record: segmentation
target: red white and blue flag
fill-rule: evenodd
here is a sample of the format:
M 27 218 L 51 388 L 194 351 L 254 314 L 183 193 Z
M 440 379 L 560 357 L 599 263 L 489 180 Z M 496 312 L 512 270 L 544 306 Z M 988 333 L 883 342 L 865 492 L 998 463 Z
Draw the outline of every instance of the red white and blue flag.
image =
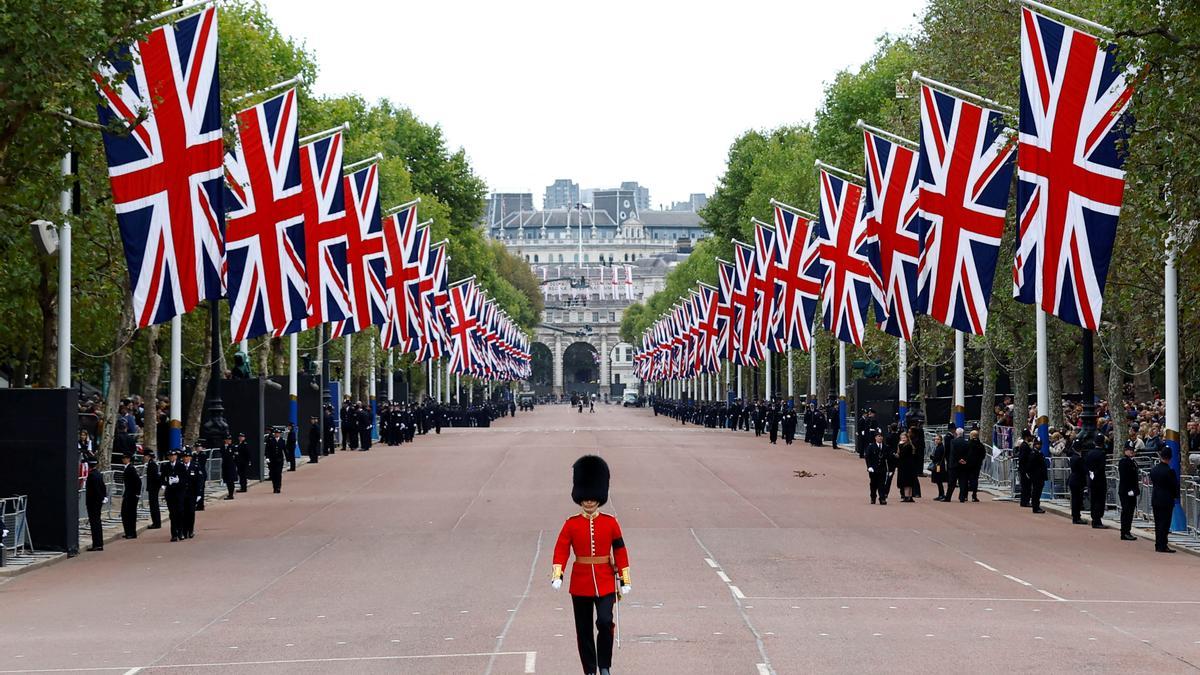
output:
M 307 317 L 307 294 L 304 204 L 298 143 L 297 91 L 293 88 L 262 103 L 241 111 L 236 116 L 238 146 L 226 156 L 226 284 L 230 307 L 231 342 L 284 331 L 288 324 Z
M 99 121 L 106 126 L 117 120 L 135 128 L 127 135 L 103 134 L 111 187 L 130 278 L 135 320 L 139 328 L 162 323 L 194 309 L 200 301 L 220 298 L 223 292 L 224 198 L 223 146 L 219 92 L 216 8 L 210 8 L 151 31 L 147 37 L 120 54 L 111 56 L 95 77 L 100 92 Z M 148 111 L 148 117 L 138 125 L 139 114 Z
M 439 359 L 448 349 L 446 326 L 446 307 L 449 303 L 448 290 L 448 264 L 445 240 L 431 246 L 427 262 L 425 277 L 431 281 L 429 291 L 421 294 L 423 330 L 423 337 L 415 359 L 420 362 L 432 359 Z
M 819 244 L 811 220 L 777 203 L 774 210 L 777 250 L 775 276 L 781 285 L 778 299 L 780 328 L 785 344 L 792 348 L 810 351 L 812 344 L 812 331 L 825 270 L 819 254 Z
M 919 165 L 920 189 L 918 203 L 922 246 L 918 270 L 918 309 L 940 322 L 966 333 L 982 335 L 987 326 L 988 310 L 1013 171 L 1015 144 L 1010 141 L 1012 131 L 1004 126 L 1001 114 L 923 85 L 921 92 L 921 131 Z
M 734 362 L 739 365 L 756 366 L 762 355 L 762 350 L 757 338 L 756 286 L 755 282 L 756 266 L 756 251 L 754 247 L 735 241 L 734 248 L 735 283 L 731 304 L 734 306 L 736 319 L 734 327 L 735 345 Z
M 863 206 L 863 187 L 845 180 L 822 169 L 819 174 L 820 211 L 816 235 L 820 243 L 820 256 L 825 267 L 823 306 L 823 326 L 834 333 L 840 341 L 862 346 L 868 305 L 876 296 L 880 282 L 870 261 L 877 253 L 877 244 L 869 234 Z M 876 315 L 880 316 L 883 310 L 876 304 Z
M 785 351 L 786 347 L 783 339 L 781 314 L 782 306 L 779 301 L 784 294 L 783 285 L 777 276 L 780 258 L 780 253 L 777 243 L 777 234 L 773 225 L 754 220 L 755 248 L 755 263 L 754 286 L 756 295 L 755 310 L 756 340 L 762 353 Z
M 383 231 L 379 204 L 378 165 L 373 163 L 343 178 L 345 196 L 348 276 L 352 302 L 352 314 L 347 320 L 333 323 L 332 337 L 339 337 L 361 331 L 371 325 L 382 325 L 386 318 L 386 298 L 385 294 L 386 266 Z
M 717 343 L 714 350 L 718 358 L 732 361 L 737 351 L 736 342 L 736 332 L 737 310 L 733 304 L 736 293 L 736 271 L 734 263 L 717 259 L 718 283 L 717 310 Z
M 1013 267 L 1014 297 L 1021 302 L 1038 305 L 1069 323 L 1097 330 L 1125 184 L 1123 143 L 1127 136 L 1126 115 L 1132 93 L 1129 70 L 1118 60 L 1115 45 L 1103 45 L 1094 37 L 1023 7 L 1021 33 L 1021 76 L 1018 155 L 1018 238 Z
M 911 340 L 915 318 L 914 305 L 917 295 L 917 271 L 920 255 L 920 241 L 918 223 L 918 200 L 917 155 L 916 151 L 869 131 L 864 131 L 866 183 L 864 211 L 868 220 L 868 228 L 877 236 L 879 253 L 876 265 L 876 271 L 882 284 L 883 300 L 886 318 L 876 317 L 879 328 L 896 337 Z
M 453 284 L 449 290 L 449 320 L 447 326 L 451 347 L 449 355 L 451 372 L 462 374 L 471 374 L 479 368 L 475 335 L 478 330 L 478 319 L 475 313 L 478 293 L 473 276 Z
M 420 313 L 419 282 L 424 274 L 429 252 L 430 239 L 428 226 L 422 227 L 417 224 L 417 205 L 412 204 L 383 219 L 387 272 L 385 286 L 386 319 L 380 330 L 381 346 L 385 349 L 397 347 L 406 352 L 417 350 L 423 330 L 423 321 Z

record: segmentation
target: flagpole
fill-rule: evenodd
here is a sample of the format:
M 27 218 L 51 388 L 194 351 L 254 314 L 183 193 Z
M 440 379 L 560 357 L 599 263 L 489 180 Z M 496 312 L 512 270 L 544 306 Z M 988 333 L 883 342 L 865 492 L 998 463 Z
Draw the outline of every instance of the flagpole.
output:
M 298 335 L 294 332 L 289 335 L 289 372 L 288 376 L 289 396 L 289 421 L 296 433 L 296 443 L 300 444 L 300 436 L 298 424 Z M 296 447 L 288 448 L 289 460 L 296 455 Z
M 368 389 L 368 394 L 371 425 L 371 440 L 378 440 L 377 430 L 379 426 L 375 423 L 377 414 L 377 408 L 376 395 L 377 391 L 376 374 L 376 340 L 368 336 L 369 346 Z
M 1046 312 L 1038 305 L 1036 309 L 1036 386 L 1037 390 L 1036 409 L 1036 432 L 1041 444 L 1042 453 L 1044 457 L 1050 457 L 1050 448 L 1048 424 L 1049 402 L 1047 317 Z M 1027 421 L 1022 419 L 1023 426 L 1027 426 Z M 1027 401 L 1022 403 L 1027 411 Z
M 297 142 L 300 145 L 304 145 L 337 133 L 348 131 L 350 127 L 350 122 L 346 121 L 342 125 L 314 133 L 304 137 L 299 138 Z
M 817 403 L 817 372 L 815 334 L 813 337 L 813 344 L 810 345 L 809 358 L 810 363 L 809 384 L 809 399 L 811 403 Z
M 1181 478 L 1181 453 L 1179 439 L 1179 410 L 1180 406 L 1179 387 L 1178 311 L 1177 292 L 1176 248 L 1173 236 L 1168 236 L 1164 273 L 1165 364 L 1165 385 L 1164 389 L 1165 417 L 1164 442 L 1171 451 L 1171 466 L 1178 480 Z M 1187 529 L 1187 520 L 1178 497 L 1175 502 L 1171 525 L 1171 531 L 1182 531 Z
M 965 372 L 964 335 L 962 331 L 955 330 L 955 349 L 954 360 L 955 370 L 953 412 L 954 424 L 956 428 L 965 428 Z
M 343 373 L 343 400 L 347 397 L 351 396 L 351 377 L 352 357 L 351 350 L 352 344 L 351 335 L 345 335 L 344 340 Z
M 147 24 L 194 10 L 216 2 L 219 0 L 200 0 L 202 1 L 190 4 L 172 8 L 158 13 L 139 21 L 134 24 L 135 27 Z
M 786 351 L 787 357 L 787 395 L 794 408 L 794 351 L 790 348 Z
M 846 343 L 839 339 L 839 356 L 838 379 L 839 388 L 838 395 L 838 407 L 839 421 L 838 444 L 848 443 L 847 425 L 847 406 L 846 391 L 847 387 L 846 356 Z
M 79 185 L 77 176 L 60 192 L 60 208 L 62 219 L 58 229 L 59 242 L 58 247 L 58 312 L 57 319 L 58 341 L 56 358 L 57 376 L 57 387 L 67 389 L 71 389 L 72 309 L 71 299 L 72 273 L 72 255 L 71 251 L 72 233 L 70 220 L 75 187 Z M 64 177 L 73 175 L 74 153 L 69 149 L 61 159 L 61 172 Z
M 383 153 L 377 153 L 367 158 L 351 164 L 343 166 L 343 173 L 345 174 L 354 172 L 358 169 L 369 165 L 375 162 L 381 161 L 384 157 Z
M 302 83 L 302 75 L 298 75 L 270 86 L 257 90 L 242 94 L 231 99 L 231 102 L 238 102 L 260 95 L 269 93 Z
M 394 402 L 394 349 L 389 348 L 387 354 L 386 379 L 386 383 L 387 401 L 390 403 Z
M 905 428 L 907 413 L 907 348 L 906 341 L 902 338 L 898 338 L 898 379 L 899 383 L 898 400 L 898 418 L 901 430 Z
M 1014 109 L 998 102 L 962 89 L 921 75 L 918 71 L 913 71 L 912 76 L 913 80 L 948 93 L 971 99 L 977 103 L 994 108 L 998 110 L 1013 115 L 1017 113 Z
M 737 372 L 737 389 L 738 399 L 743 399 L 743 380 L 742 365 L 738 363 Z
M 182 445 L 182 428 L 181 419 L 182 397 L 181 344 L 182 315 L 176 315 L 171 321 L 170 346 L 170 392 L 169 396 L 170 416 L 169 423 L 170 424 L 168 450 L 179 450 Z
M 772 400 L 773 396 L 772 377 L 772 368 L 773 356 L 769 349 L 764 349 L 765 365 L 765 375 L 764 390 L 765 398 L 768 402 Z
M 426 388 L 427 390 L 425 396 L 428 399 L 433 397 L 433 380 L 432 373 L 433 359 L 428 359 L 426 362 Z

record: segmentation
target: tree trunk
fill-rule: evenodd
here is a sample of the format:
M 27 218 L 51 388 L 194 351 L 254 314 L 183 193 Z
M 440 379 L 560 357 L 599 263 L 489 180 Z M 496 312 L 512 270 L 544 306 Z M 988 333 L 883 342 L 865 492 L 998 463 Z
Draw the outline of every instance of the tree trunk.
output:
M 258 366 L 255 373 L 260 377 L 265 378 L 270 375 L 268 368 L 270 361 L 271 352 L 273 347 L 273 339 L 268 336 L 262 337 L 257 351 L 258 361 Z
M 1135 401 L 1139 403 L 1148 402 L 1153 399 L 1153 387 L 1149 370 L 1150 360 L 1148 354 L 1143 351 L 1134 356 L 1133 361 L 1133 371 L 1138 374 L 1133 377 L 1134 393 Z
M 1107 365 L 1108 369 L 1107 378 L 1107 390 L 1106 397 L 1109 403 L 1110 419 L 1112 423 L 1112 441 L 1114 461 L 1121 456 L 1126 436 L 1124 411 L 1122 407 L 1123 399 L 1123 375 L 1118 367 L 1124 364 L 1126 357 L 1124 351 L 1124 346 L 1119 327 L 1111 326 L 1113 330 L 1108 331 L 1109 338 L 1107 342 L 1110 352 L 1111 361 Z
M 129 341 L 136 328 L 128 279 L 124 276 L 122 284 L 124 296 L 121 314 L 113 346 L 121 346 L 111 355 L 111 369 L 110 384 L 105 403 L 102 432 L 99 447 L 99 468 L 103 471 L 109 468 L 116 427 L 116 421 L 121 398 L 126 394 L 130 374 Z
M 37 381 L 40 387 L 54 387 L 57 383 L 57 300 L 55 291 L 51 286 L 51 279 L 54 270 L 51 269 L 51 258 L 47 256 L 38 256 L 37 262 L 39 275 L 37 298 L 42 321 L 41 342 L 41 356 Z
M 17 359 L 10 384 L 14 388 L 25 388 L 28 370 L 28 361 L 30 357 L 30 351 L 27 339 L 23 339 L 18 349 Z
M 1027 369 L 1027 364 L 1021 364 L 1023 367 L 1015 367 L 1008 372 L 1012 381 L 1014 397 L 1013 412 L 1013 425 L 1016 433 L 1029 428 L 1028 414 L 1029 400 Z M 1019 354 L 1016 358 L 1023 358 Z
M 207 389 L 211 379 L 211 365 L 204 365 L 198 370 L 194 389 L 188 407 L 186 417 L 187 421 L 184 431 L 183 440 L 184 448 L 192 445 L 199 437 L 202 420 L 202 415 L 206 399 Z M 212 345 L 211 330 L 203 330 L 204 337 L 202 357 L 201 363 L 207 364 L 211 359 Z M 215 303 L 210 302 L 209 307 L 211 312 Z M 211 321 L 211 316 L 207 319 Z
M 1063 423 L 1062 400 L 1062 374 L 1059 365 L 1060 357 L 1057 351 L 1048 349 L 1047 358 L 1048 399 L 1047 404 L 1048 409 L 1047 414 L 1050 431 L 1061 430 Z
M 145 408 L 143 427 L 143 443 L 144 449 L 158 453 L 157 440 L 158 429 L 157 398 L 163 360 L 159 352 L 159 342 L 161 326 L 156 325 L 149 328 L 146 332 L 146 342 L 148 361 L 146 380 L 143 391 L 143 397 Z
M 985 443 L 991 443 L 995 419 L 996 364 L 990 352 L 988 339 L 985 335 L 982 339 L 984 343 L 981 356 L 982 364 L 982 379 L 980 421 L 980 440 Z

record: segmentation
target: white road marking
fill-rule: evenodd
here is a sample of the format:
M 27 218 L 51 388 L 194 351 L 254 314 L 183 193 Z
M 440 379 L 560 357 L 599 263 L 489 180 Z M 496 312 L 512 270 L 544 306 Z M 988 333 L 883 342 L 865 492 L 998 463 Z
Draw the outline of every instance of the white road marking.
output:
M 535 673 L 536 667 L 536 652 L 527 652 L 525 656 L 525 664 L 524 673 L 528 674 Z
M 756 664 L 759 675 L 770 675 L 771 671 L 767 665 L 763 663 Z
M 1200 605 L 1200 600 L 1111 599 L 1068 599 L 1042 589 L 1034 589 L 1046 597 L 944 597 L 934 596 L 930 597 L 916 596 L 746 596 L 745 599 L 753 601 L 788 601 L 792 602 L 849 601 L 917 601 L 940 602 L 982 602 L 998 603 L 1002 602 L 1033 603 L 1063 602 L 1082 605 L 1101 604 L 1135 605 L 1191 606 Z M 938 610 L 946 610 L 945 606 L 938 606 Z M 848 609 L 844 604 L 841 609 Z M 1036 612 L 1041 610 L 1032 609 Z
M 739 599 L 745 599 L 746 595 L 745 597 L 738 587 L 734 585 L 730 585 L 729 587 L 734 596 Z M 747 608 L 753 608 L 748 606 Z
M 508 618 L 505 625 L 497 639 L 494 652 L 499 653 L 505 637 L 523 602 L 529 595 L 538 560 L 540 559 L 540 552 L 544 535 L 544 530 L 539 530 L 539 534 L 538 539 L 535 545 L 535 554 L 532 559 L 526 586 L 522 595 L 518 600 L 515 608 L 508 613 Z M 492 656 L 489 660 L 487 667 L 485 671 L 485 675 L 490 675 L 495 661 L 495 656 Z M 533 672 L 528 670 L 525 672 Z
M 987 564 L 977 560 L 975 560 L 974 563 L 990 571 L 994 572 L 998 572 L 997 569 Z
M 712 568 L 716 569 L 718 566 L 716 562 L 710 558 L 705 558 L 705 562 Z
M 731 583 L 731 579 L 722 571 L 718 569 L 717 575 L 721 580 L 727 584 Z
M 381 656 L 267 660 L 259 661 L 170 664 L 154 665 L 154 669 L 188 669 L 307 664 L 369 662 L 404 661 L 411 660 L 434 659 L 473 658 L 504 656 L 525 656 L 525 673 L 533 673 L 532 665 L 536 663 L 536 651 L 510 651 L 504 652 L 449 653 L 433 654 Z M 71 668 L 12 671 L 0 671 L 0 675 L 8 675 L 18 673 L 58 673 L 110 671 L 121 672 L 125 675 L 134 675 L 148 666 L 131 667 L 112 667 Z
M 1028 587 L 1033 585 L 1032 584 L 1014 576 L 1005 574 L 1003 576 L 1013 581 Z
M 726 582 L 732 593 L 739 612 L 746 626 L 754 636 L 757 648 L 762 659 L 761 663 L 757 664 L 761 673 L 767 673 L 767 675 L 775 675 L 766 652 L 763 638 L 746 613 L 745 608 L 742 602 L 745 598 L 744 594 L 735 586 L 728 582 L 728 578 L 723 571 L 718 570 L 718 575 Z M 707 558 L 715 562 L 715 556 L 699 538 L 693 527 L 688 529 Z M 714 633 L 715 636 L 721 633 Z
M 1069 602 L 1066 599 L 1042 589 L 1035 589 L 1040 593 L 1056 601 L 1061 602 Z M 1106 601 L 1095 601 L 1098 602 L 1108 602 Z M 1123 602 L 1121 601 L 1110 601 L 1113 602 Z M 1134 602 L 1139 602 L 1137 601 L 1131 601 Z
M 130 669 L 123 674 L 125 675 L 136 675 L 140 672 L 141 668 L 132 668 Z

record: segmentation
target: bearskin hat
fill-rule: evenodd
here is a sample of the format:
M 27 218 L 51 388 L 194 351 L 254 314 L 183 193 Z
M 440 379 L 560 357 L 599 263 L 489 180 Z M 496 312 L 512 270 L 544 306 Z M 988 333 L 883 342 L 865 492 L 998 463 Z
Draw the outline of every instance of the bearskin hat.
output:
M 609 488 L 610 474 L 608 465 L 601 457 L 593 455 L 586 455 L 579 458 L 573 465 L 573 481 L 572 498 L 575 503 L 580 504 L 586 500 L 596 500 L 602 507 L 607 501 Z

